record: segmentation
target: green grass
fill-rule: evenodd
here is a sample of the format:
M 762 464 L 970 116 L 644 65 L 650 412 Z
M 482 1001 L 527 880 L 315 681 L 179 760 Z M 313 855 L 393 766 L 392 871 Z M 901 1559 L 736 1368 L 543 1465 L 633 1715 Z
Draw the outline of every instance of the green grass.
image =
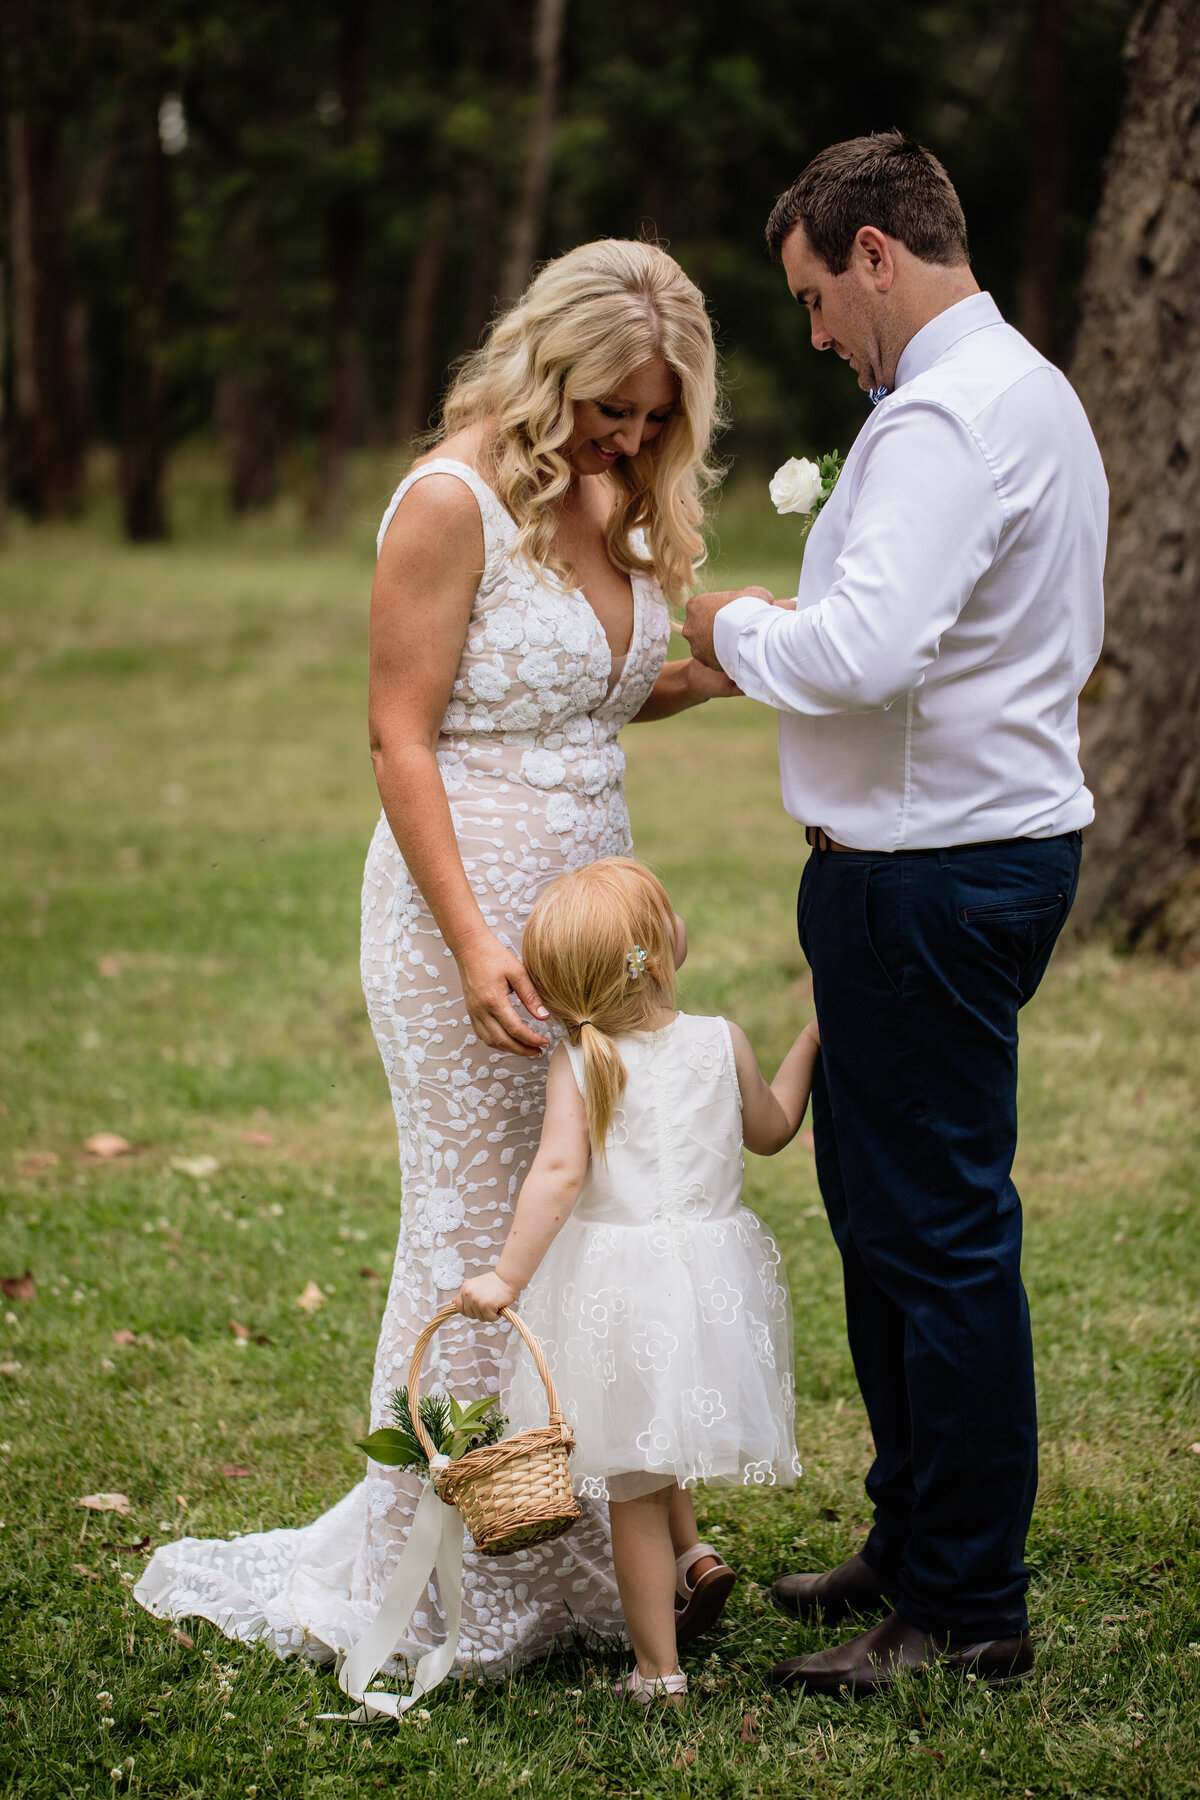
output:
M 1025 1017 L 1020 1178 L 1027 1205 L 1027 1268 L 1039 1358 L 1044 1477 L 1030 1546 L 1038 1680 L 1004 1699 L 956 1681 L 923 1680 L 859 1710 L 763 1692 L 770 1662 L 824 1641 L 768 1609 L 762 1587 L 781 1566 L 820 1566 L 855 1549 L 864 1530 L 867 1433 L 844 1342 L 838 1273 L 805 1145 L 750 1168 L 749 1197 L 783 1244 L 796 1303 L 802 1484 L 791 1495 L 702 1498 L 702 1523 L 744 1575 L 725 1628 L 689 1658 L 694 1698 L 677 1718 L 629 1718 L 605 1694 L 620 1652 L 559 1659 L 496 1690 L 449 1686 L 431 1698 L 429 1719 L 353 1733 L 312 1723 L 337 1697 L 330 1676 L 229 1643 L 203 1624 L 188 1648 L 130 1601 L 143 1542 L 303 1523 L 357 1479 L 371 1355 L 400 1207 L 391 1112 L 357 984 L 358 880 L 376 808 L 363 724 L 364 627 L 376 512 L 388 471 L 363 465 L 355 525 L 337 540 L 304 542 L 285 514 L 238 530 L 222 524 L 211 474 L 195 468 L 177 497 L 178 540 L 160 549 L 121 547 L 102 503 L 85 526 L 13 532 L 0 558 L 0 789 L 3 793 L 0 1274 L 35 1273 L 37 1299 L 4 1301 L 0 1376 L 0 1791 L 10 1795 L 297 1796 L 404 1793 L 606 1795 L 1182 1796 L 1200 1794 L 1200 1629 L 1197 1134 L 1192 1088 L 1200 974 L 1068 944 Z M 637 848 L 664 873 L 691 929 L 683 1004 L 737 1016 L 770 1063 L 807 1015 L 809 988 L 791 911 L 803 850 L 779 806 L 771 718 L 742 702 L 626 734 Z M 731 495 L 721 532 L 726 566 L 786 591 L 794 574 L 790 534 L 756 490 Z M 113 1163 L 87 1157 L 84 1138 L 118 1130 L 136 1149 Z M 81 1512 L 76 1497 L 102 1489 L 130 1495 L 131 1516 Z M 295 1304 L 310 1279 L 329 1296 L 311 1320 Z M 273 1341 L 239 1346 L 230 1319 Z

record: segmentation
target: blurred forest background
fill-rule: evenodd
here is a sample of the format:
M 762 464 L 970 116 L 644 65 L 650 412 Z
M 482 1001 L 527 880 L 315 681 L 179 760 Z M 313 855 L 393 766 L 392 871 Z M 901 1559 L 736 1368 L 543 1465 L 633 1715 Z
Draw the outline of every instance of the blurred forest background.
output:
M 945 160 L 964 198 L 979 280 L 1044 351 L 1060 359 L 1071 347 L 1075 294 L 1121 98 L 1131 0 L 843 0 L 837 7 L 805 0 L 630 0 L 618 9 L 547 0 L 408 0 L 8 0 L 4 29 L 5 458 L 10 502 L 36 518 L 78 508 L 88 445 L 116 445 L 124 526 L 131 539 L 153 539 L 168 530 L 163 476 L 172 448 L 199 434 L 215 434 L 227 450 L 231 508 L 269 506 L 283 485 L 299 493 L 309 520 L 335 523 L 345 507 L 347 453 L 355 444 L 398 445 L 426 426 L 450 361 L 475 344 L 496 307 L 523 287 L 532 264 L 593 236 L 652 234 L 665 241 L 709 297 L 735 392 L 726 456 L 772 463 L 788 452 L 848 443 L 861 421 L 861 399 L 841 371 L 813 357 L 760 235 L 773 199 L 823 143 L 894 124 L 916 134 Z
M 541 261 L 593 236 L 651 234 L 667 244 L 709 297 L 731 387 L 732 425 L 720 448 L 736 482 L 796 453 L 848 447 L 863 418 L 863 399 L 835 359 L 818 357 L 761 240 L 771 202 L 822 144 L 896 124 L 942 156 L 964 200 L 978 280 L 1034 343 L 1069 371 L 1094 425 L 1113 488 L 1106 648 L 1083 705 L 1084 767 L 1099 804 L 1077 918 L 1111 918 L 1125 941 L 1200 956 L 1200 0 L 821 0 L 627 0 L 618 10 L 569 0 L 250 0 L 9 0 L 0 13 L 0 354 L 0 508 L 35 522 L 80 514 L 87 492 L 115 499 L 123 533 L 137 543 L 169 534 L 168 465 L 185 443 L 221 469 L 229 520 L 284 505 L 294 527 L 332 532 L 349 518 L 351 460 L 366 451 L 382 493 L 435 413 L 447 372 Z

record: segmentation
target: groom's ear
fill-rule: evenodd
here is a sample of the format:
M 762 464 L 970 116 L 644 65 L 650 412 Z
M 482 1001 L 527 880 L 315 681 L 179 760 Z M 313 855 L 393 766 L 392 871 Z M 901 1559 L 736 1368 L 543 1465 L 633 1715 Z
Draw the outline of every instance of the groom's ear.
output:
M 851 260 L 861 277 L 879 293 L 886 293 L 892 287 L 896 270 L 893 241 L 876 226 L 864 226 L 856 233 Z

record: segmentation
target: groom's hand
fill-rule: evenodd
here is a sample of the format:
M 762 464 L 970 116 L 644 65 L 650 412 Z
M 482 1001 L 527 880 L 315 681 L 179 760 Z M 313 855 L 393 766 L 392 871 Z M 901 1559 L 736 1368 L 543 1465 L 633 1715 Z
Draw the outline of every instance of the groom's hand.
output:
M 713 643 L 713 629 L 716 613 L 733 600 L 745 596 L 758 598 L 774 604 L 774 597 L 762 587 L 740 587 L 735 589 L 692 596 L 687 604 L 685 621 L 682 632 L 690 647 L 693 657 L 710 669 L 720 670 L 721 666 L 715 654 Z

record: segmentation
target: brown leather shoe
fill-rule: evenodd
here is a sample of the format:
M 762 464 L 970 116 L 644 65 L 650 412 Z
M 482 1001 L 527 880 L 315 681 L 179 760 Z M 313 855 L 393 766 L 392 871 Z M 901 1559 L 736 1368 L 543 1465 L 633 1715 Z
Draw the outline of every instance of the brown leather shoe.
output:
M 1035 1661 L 1029 1632 L 998 1639 L 959 1642 L 944 1640 L 921 1631 L 894 1612 L 876 1626 L 841 1645 L 809 1657 L 789 1659 L 773 1667 L 768 1677 L 769 1684 L 842 1699 L 859 1699 L 883 1691 L 904 1674 L 927 1671 L 937 1666 L 972 1674 L 992 1688 L 1001 1688 L 1031 1677 Z
M 780 1576 L 771 1590 L 771 1598 L 778 1609 L 794 1619 L 807 1619 L 821 1614 L 827 1624 L 835 1624 L 851 1613 L 872 1613 L 894 1603 L 895 1593 L 859 1553 L 832 1570 L 821 1573 L 797 1573 Z

